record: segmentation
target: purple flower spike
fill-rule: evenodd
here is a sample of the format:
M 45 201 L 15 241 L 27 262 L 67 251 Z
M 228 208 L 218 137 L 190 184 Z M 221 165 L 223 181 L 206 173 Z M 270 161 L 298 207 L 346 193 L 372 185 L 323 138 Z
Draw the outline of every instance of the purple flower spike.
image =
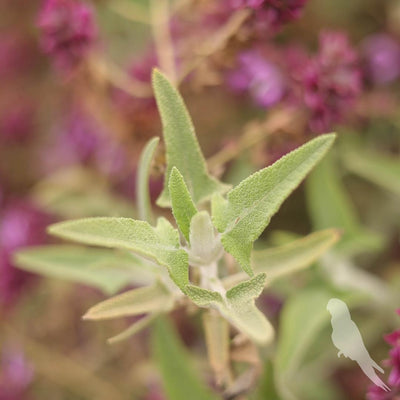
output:
M 277 66 L 266 59 L 256 51 L 248 51 L 241 54 L 238 59 L 238 64 L 237 69 L 228 74 L 227 81 L 231 89 L 239 93 L 248 93 L 257 105 L 264 107 L 271 107 L 282 99 L 285 92 L 285 81 L 280 71 Z
M 400 76 L 400 44 L 388 35 L 386 34 L 375 34 L 366 38 L 362 45 L 363 53 L 366 65 L 366 74 L 372 83 L 378 85 L 384 85 L 392 82 Z
M 303 68 L 301 82 L 303 89 L 303 100 L 310 112 L 310 128 L 315 132 L 320 133 L 331 129 L 333 125 L 342 122 L 346 115 L 349 109 L 360 94 L 362 89 L 361 82 L 361 72 L 357 64 L 357 55 L 351 46 L 347 38 L 344 34 L 337 32 L 323 32 L 320 36 L 320 46 L 319 53 L 308 62 Z
M 384 336 L 387 343 L 389 343 L 392 347 L 389 353 L 390 358 L 384 361 L 385 365 L 389 366 L 392 368 L 390 372 L 389 377 L 387 382 L 390 387 L 391 391 L 389 392 L 384 391 L 383 389 L 375 385 L 371 385 L 368 390 L 367 396 L 367 400 L 396 400 L 400 399 L 400 330 L 397 330 L 392 333 Z M 397 310 L 397 312 L 400 316 L 400 310 Z
M 41 31 L 41 46 L 44 52 L 52 57 L 56 65 L 62 69 L 68 70 L 74 67 L 82 61 L 92 47 L 97 36 L 97 31 L 92 8 L 86 3 L 81 1 L 65 0 L 45 0 L 42 8 L 39 14 L 38 25 Z

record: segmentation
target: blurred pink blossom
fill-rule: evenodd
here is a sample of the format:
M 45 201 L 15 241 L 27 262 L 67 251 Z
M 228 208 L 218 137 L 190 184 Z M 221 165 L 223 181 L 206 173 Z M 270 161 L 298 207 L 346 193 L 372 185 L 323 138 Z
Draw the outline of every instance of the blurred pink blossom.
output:
M 1 211 L 0 216 L 0 304 L 10 304 L 17 298 L 21 291 L 30 280 L 31 275 L 21 270 L 15 268 L 12 261 L 13 252 L 22 247 L 37 245 L 45 243 L 46 239 L 46 226 L 50 223 L 51 219 L 48 215 L 27 201 L 25 200 L 15 200 L 5 205 Z
M 339 32 L 324 32 L 320 34 L 319 45 L 319 52 L 306 63 L 306 65 L 302 65 L 302 70 L 296 74 L 300 77 L 300 84 L 302 88 L 302 99 L 310 113 L 310 127 L 312 131 L 321 133 L 331 129 L 333 125 L 343 122 L 349 110 L 361 93 L 362 89 L 361 71 L 357 61 L 358 59 L 356 51 L 352 48 L 346 35 Z
M 39 13 L 37 24 L 41 32 L 40 43 L 44 52 L 52 57 L 56 65 L 62 69 L 68 70 L 80 63 L 85 57 L 93 46 L 94 42 L 97 37 L 97 29 L 94 19 L 94 12 L 87 2 L 76 0 L 45 0 Z
M 391 389 L 390 393 L 383 390 L 383 389 L 375 385 L 371 385 L 368 390 L 367 396 L 367 400 L 396 400 L 400 399 L 400 329 L 385 336 L 386 342 L 392 346 L 391 350 L 389 352 L 389 359 L 384 361 L 385 365 L 390 366 L 391 370 L 387 382 Z M 396 311 L 400 316 L 400 309 Z
M 368 36 L 362 43 L 362 52 L 365 60 L 366 68 L 366 75 L 373 84 L 382 85 L 387 84 L 392 82 L 400 76 L 400 44 L 390 36 L 387 34 L 381 33 Z
M 26 390 L 33 378 L 33 368 L 26 359 L 24 354 L 21 350 L 14 347 L 5 345 L 0 355 L 0 400 L 26 400 Z
M 255 103 L 263 107 L 270 107 L 280 101 L 285 93 L 286 85 L 284 78 L 277 65 L 270 61 L 259 52 L 255 50 L 250 50 L 242 53 L 238 56 L 237 67 L 227 75 L 227 81 L 230 88 L 239 93 L 248 93 Z

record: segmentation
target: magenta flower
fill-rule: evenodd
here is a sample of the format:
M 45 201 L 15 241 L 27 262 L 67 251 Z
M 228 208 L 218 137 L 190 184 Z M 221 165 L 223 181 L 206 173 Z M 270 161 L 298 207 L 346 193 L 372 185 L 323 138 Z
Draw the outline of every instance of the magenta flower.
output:
M 235 10 L 248 8 L 254 11 L 254 12 L 247 24 L 247 28 L 256 34 L 263 37 L 269 34 L 274 33 L 282 27 L 282 25 L 295 20 L 300 17 L 307 0 L 223 0 L 214 15 L 219 17 L 213 20 L 222 22 L 229 18 L 229 17 Z
M 315 132 L 320 133 L 331 129 L 333 125 L 342 122 L 345 118 L 349 110 L 361 93 L 362 87 L 361 76 L 361 72 L 357 64 L 357 55 L 351 46 L 347 38 L 344 34 L 335 32 L 325 32 L 320 35 L 320 43 L 319 53 L 308 61 L 303 67 L 300 73 L 300 83 L 303 93 L 303 100 L 310 113 L 310 128 Z
M 374 34 L 365 39 L 362 44 L 362 49 L 366 66 L 366 75 L 373 84 L 382 85 L 387 84 L 392 82 L 400 76 L 400 44 L 388 35 L 386 34 Z
M 22 400 L 26 399 L 25 392 L 32 380 L 33 376 L 33 369 L 26 359 L 22 351 L 21 350 L 4 346 L 1 354 L 0 355 L 0 400 Z
M 12 253 L 19 248 L 29 246 L 43 244 L 46 240 L 46 235 L 45 228 L 50 222 L 50 217 L 25 200 L 17 200 L 7 205 L 2 209 L 0 219 L 0 304 L 10 304 L 16 299 L 21 291 L 30 280 L 31 275 L 15 268 L 12 263 Z
M 47 147 L 43 156 L 43 170 L 48 170 L 78 164 L 90 165 L 108 176 L 117 176 L 119 173 L 127 168 L 128 161 L 126 153 L 124 149 L 106 128 L 87 111 L 78 104 L 71 107 L 64 121 L 54 128 L 56 139 L 50 146 L 50 151 Z
M 384 336 L 386 342 L 392 346 L 391 350 L 389 352 L 389 359 L 384 361 L 385 365 L 390 366 L 391 370 L 387 382 L 391 389 L 390 393 L 383 390 L 383 389 L 375 385 L 371 385 L 368 390 L 367 396 L 367 400 L 400 400 L 400 329 L 390 334 Z M 396 311 L 400 316 L 400 309 Z
M 271 107 L 282 99 L 285 92 L 286 83 L 277 65 L 271 62 L 256 51 L 250 50 L 240 54 L 238 58 L 238 65 L 234 70 L 227 75 L 227 82 L 230 88 L 238 93 L 245 93 L 249 94 L 256 104 L 262 107 Z
M 11 143 L 20 143 L 26 141 L 33 133 L 35 127 L 34 126 L 35 111 L 32 103 L 25 100 L 20 99 L 10 104 L 4 108 L 0 120 L 0 142 Z
M 247 7 L 255 9 L 259 9 L 264 4 L 265 0 L 230 0 L 230 3 L 231 7 L 236 8 L 243 8 Z
M 38 18 L 38 26 L 41 31 L 41 46 L 44 52 L 53 58 L 53 60 L 57 66 L 64 70 L 68 70 L 74 67 L 82 61 L 91 49 L 97 36 L 97 29 L 94 20 L 93 9 L 86 3 L 82 1 L 68 0 L 45 0 Z

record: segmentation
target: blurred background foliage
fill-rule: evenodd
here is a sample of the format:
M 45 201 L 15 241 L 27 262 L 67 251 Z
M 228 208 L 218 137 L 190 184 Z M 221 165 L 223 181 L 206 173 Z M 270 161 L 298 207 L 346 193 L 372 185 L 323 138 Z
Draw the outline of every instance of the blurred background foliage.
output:
M 329 297 L 339 296 L 347 301 L 374 360 L 391 359 L 385 370 L 400 371 L 399 340 L 387 344 L 382 336 L 399 327 L 400 251 L 400 113 L 400 3 L 395 0 L 252 0 L 92 0 L 0 0 L 0 75 L 2 83 L 0 102 L 0 400 L 60 399 L 151 400 L 180 398 L 171 388 L 182 376 L 171 373 L 165 365 L 165 357 L 175 359 L 177 373 L 186 373 L 187 357 L 193 364 L 193 376 L 184 377 L 196 387 L 198 378 L 216 386 L 207 363 L 200 316 L 184 308 L 173 313 L 170 323 L 160 321 L 153 331 L 147 329 L 125 343 L 109 346 L 105 341 L 133 321 L 81 322 L 81 315 L 107 295 L 92 288 L 55 279 L 40 278 L 15 268 L 11 254 L 18 248 L 50 242 L 44 227 L 57 220 L 89 216 L 136 216 L 135 179 L 137 160 L 148 138 L 160 135 L 160 123 L 150 85 L 150 72 L 157 65 L 179 86 L 191 113 L 210 169 L 229 183 L 237 183 L 248 174 L 271 163 L 317 134 L 336 130 L 339 137 L 334 150 L 284 204 L 257 245 L 262 247 L 279 245 L 315 229 L 338 228 L 343 237 L 314 267 L 274 283 L 257 304 L 277 326 L 278 338 L 273 347 L 256 352 L 247 344 L 232 342 L 232 367 L 245 373 L 235 394 L 224 393 L 226 399 L 364 399 L 369 389 L 368 399 L 397 399 L 400 379 L 389 379 L 393 397 L 379 397 L 353 361 L 338 359 L 330 338 L 329 314 L 324 310 Z M 153 200 L 160 194 L 165 157 L 159 150 L 151 173 L 151 192 Z M 245 372 L 250 368 L 259 379 L 254 383 Z M 161 208 L 156 213 L 170 217 Z

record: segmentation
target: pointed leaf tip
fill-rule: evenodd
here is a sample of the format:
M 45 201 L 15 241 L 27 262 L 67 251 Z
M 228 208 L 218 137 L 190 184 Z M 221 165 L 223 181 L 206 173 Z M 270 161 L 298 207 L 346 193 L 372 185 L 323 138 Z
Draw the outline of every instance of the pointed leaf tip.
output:
M 311 170 L 324 156 L 335 140 L 335 134 L 326 134 L 316 138 L 284 156 L 273 164 L 251 175 L 227 193 L 227 203 L 219 201 L 214 206 L 215 212 L 214 221 L 222 235 L 222 243 L 226 251 L 234 256 L 245 272 L 251 276 L 253 275 L 250 263 L 250 256 L 253 244 L 269 223 L 272 216 L 276 213 L 283 202 L 293 191 Z
M 208 200 L 215 192 L 223 192 L 227 190 L 229 186 L 223 184 L 208 174 L 205 160 L 196 137 L 193 124 L 187 109 L 181 96 L 178 91 L 171 83 L 164 74 L 154 69 L 152 79 L 155 96 L 163 127 L 163 135 L 166 148 L 166 152 L 167 166 L 164 181 L 164 188 L 162 193 L 158 199 L 157 204 L 162 207 L 166 207 L 170 206 L 170 195 L 168 186 L 170 174 L 173 167 L 177 167 L 182 175 L 195 204 Z
M 190 225 L 192 217 L 198 212 L 194 204 L 186 185 L 183 177 L 177 168 L 173 166 L 170 176 L 168 186 L 172 205 L 172 209 L 174 217 L 180 230 L 188 243 L 190 240 Z

